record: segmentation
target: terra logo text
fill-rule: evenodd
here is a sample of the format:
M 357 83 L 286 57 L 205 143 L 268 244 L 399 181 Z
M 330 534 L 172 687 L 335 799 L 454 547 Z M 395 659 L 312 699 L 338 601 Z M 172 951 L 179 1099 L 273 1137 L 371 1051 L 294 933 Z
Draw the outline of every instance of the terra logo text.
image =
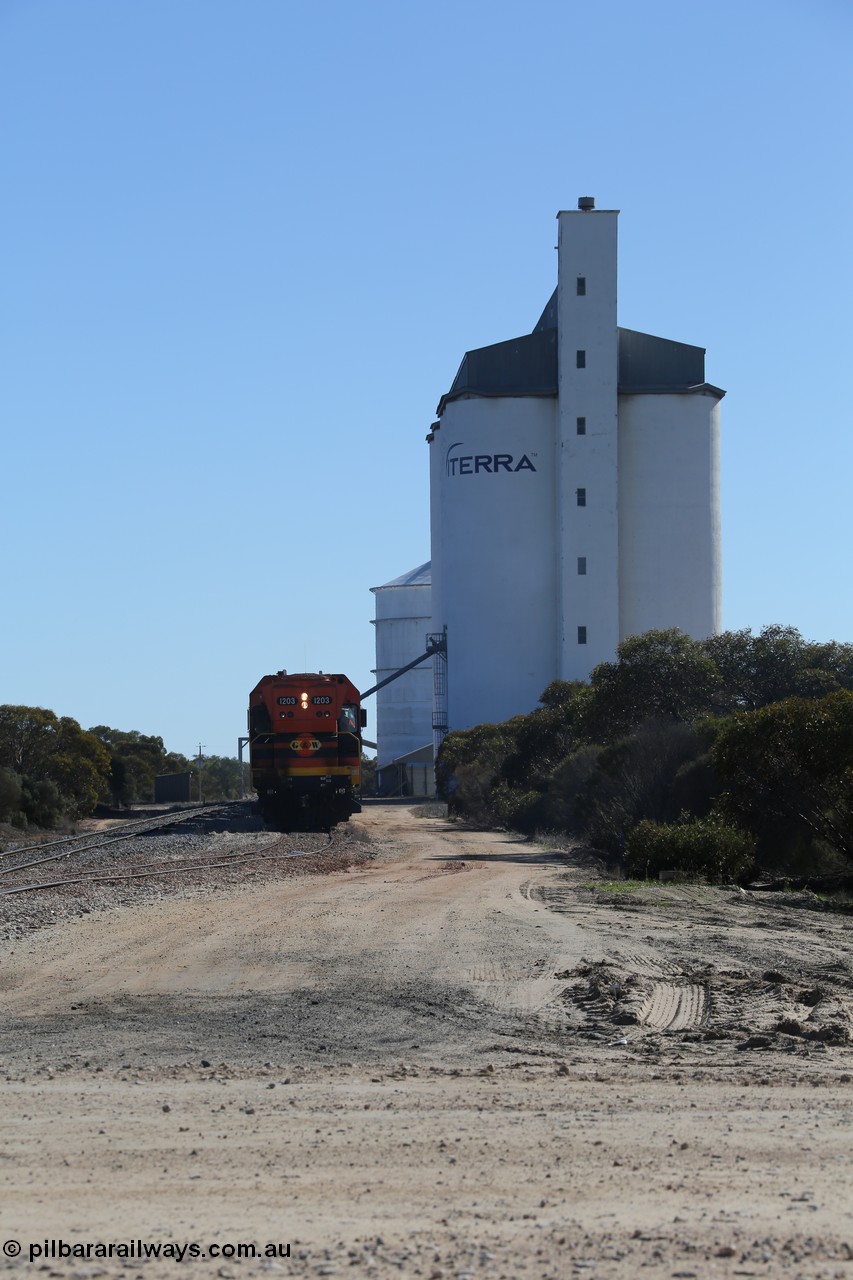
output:
M 536 468 L 526 453 L 517 459 L 512 454 L 504 453 L 462 455 L 453 451 L 463 448 L 464 444 L 460 442 L 449 447 L 445 461 L 447 476 L 481 474 L 479 473 L 496 474 L 501 472 L 514 473 L 522 471 L 536 472 Z

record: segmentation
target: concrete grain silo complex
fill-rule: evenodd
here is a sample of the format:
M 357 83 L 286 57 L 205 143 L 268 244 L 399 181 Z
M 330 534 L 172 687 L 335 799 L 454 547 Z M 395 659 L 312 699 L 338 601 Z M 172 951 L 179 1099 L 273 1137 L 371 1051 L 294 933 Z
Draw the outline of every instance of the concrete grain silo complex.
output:
M 431 513 L 431 632 L 447 632 L 447 706 L 433 706 L 433 722 L 461 728 L 530 711 L 553 678 L 586 679 L 596 663 L 613 658 L 620 639 L 654 628 L 678 627 L 696 639 L 717 632 L 722 624 L 719 495 L 719 402 L 725 392 L 705 381 L 703 348 L 617 327 L 617 211 L 597 211 L 587 196 L 575 211 L 559 212 L 558 285 L 534 330 L 520 337 L 466 353 L 429 433 Z M 432 727 L 423 718 L 417 728 L 426 741 Z

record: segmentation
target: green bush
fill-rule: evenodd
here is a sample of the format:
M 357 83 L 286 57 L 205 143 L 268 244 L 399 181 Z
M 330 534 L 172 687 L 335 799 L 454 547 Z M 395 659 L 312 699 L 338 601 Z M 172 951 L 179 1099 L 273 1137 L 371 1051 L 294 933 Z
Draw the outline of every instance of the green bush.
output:
M 500 816 L 496 813 L 492 795 L 494 775 L 491 769 L 476 762 L 457 765 L 453 779 L 455 784 L 448 797 L 448 813 L 462 817 L 474 824 L 486 827 L 501 824 Z
M 21 809 L 28 823 L 43 828 L 48 828 L 58 825 L 64 814 L 63 799 L 56 784 L 49 780 L 24 777 L 21 781 Z
M 549 778 L 544 805 L 544 826 L 551 830 L 579 833 L 584 829 L 578 815 L 578 805 L 596 769 L 602 748 L 594 745 L 586 745 L 579 748 L 563 759 Z
M 617 647 L 617 661 L 600 663 L 591 673 L 588 693 L 583 701 L 579 727 L 588 740 L 612 744 L 651 720 L 689 723 L 712 708 L 722 680 L 712 660 L 704 655 L 696 642 L 676 628 L 666 630 L 654 630 L 626 638 Z
M 680 811 L 673 803 L 674 784 L 680 770 L 702 752 L 702 741 L 688 725 L 656 720 L 646 722 L 630 735 L 603 749 L 598 756 L 597 766 L 575 804 L 575 813 L 592 844 L 616 856 L 623 856 L 629 832 L 643 819 L 666 823 L 676 819 Z
M 653 841 L 649 835 L 630 836 L 639 823 L 678 828 L 663 858 L 668 864 L 681 863 L 690 874 L 727 875 L 753 853 L 744 850 L 753 838 L 761 866 L 786 874 L 827 870 L 853 860 L 853 645 L 811 644 L 792 628 L 770 626 L 754 637 L 749 631 L 728 632 L 698 643 L 674 628 L 628 638 L 619 645 L 616 661 L 599 664 L 587 683 L 555 680 L 542 692 L 539 708 L 500 724 L 483 724 L 448 734 L 435 762 L 438 789 L 453 811 L 479 824 L 576 834 L 620 859 L 630 843 L 643 868 L 650 863 Z
M 820 869 L 828 855 L 853 862 L 853 692 L 840 690 L 818 699 L 791 697 L 753 711 L 738 713 L 721 722 L 712 750 L 713 763 L 725 789 L 717 805 L 732 821 L 756 834 L 761 862 L 778 874 L 794 872 L 811 851 L 812 872 Z
M 20 816 L 22 794 L 20 777 L 10 769 L 0 767 L 0 821 L 12 822 Z
M 686 811 L 694 817 L 698 818 L 707 816 L 720 792 L 721 786 L 714 769 L 710 752 L 706 752 L 696 758 L 688 761 L 680 766 L 673 780 L 671 796 L 673 810 L 678 813 Z
M 48 780 L 20 776 L 8 768 L 0 768 L 0 819 L 22 829 L 30 825 L 45 828 L 56 825 L 63 818 L 63 801 L 56 784 Z
M 453 731 L 446 736 L 440 748 L 435 764 L 437 792 L 440 798 L 447 800 L 450 812 L 459 814 L 476 822 L 488 822 L 493 808 L 489 795 L 490 790 L 500 776 L 504 763 L 516 748 L 515 735 L 520 716 L 513 720 L 499 724 L 486 724 L 475 726 L 471 729 Z
M 661 871 L 672 870 L 689 878 L 702 878 L 714 883 L 738 880 L 753 865 L 755 848 L 753 839 L 713 814 L 705 818 L 665 825 L 651 820 L 642 820 L 629 832 L 626 843 L 625 871 L 630 875 L 655 879 Z
M 532 835 L 542 824 L 544 813 L 544 798 L 541 792 L 534 790 L 525 790 L 513 787 L 502 780 L 493 786 L 491 797 L 494 813 L 503 827 Z

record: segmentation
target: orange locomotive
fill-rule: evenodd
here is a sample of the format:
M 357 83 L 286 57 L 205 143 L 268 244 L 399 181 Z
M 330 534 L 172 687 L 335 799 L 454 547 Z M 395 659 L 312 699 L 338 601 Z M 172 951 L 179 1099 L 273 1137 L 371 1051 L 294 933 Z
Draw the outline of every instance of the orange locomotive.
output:
M 250 695 L 248 721 L 252 786 L 257 790 L 259 808 L 266 822 L 283 830 L 322 828 L 327 830 L 360 810 L 361 750 L 361 729 L 366 725 L 366 713 L 360 707 L 360 693 L 346 676 L 304 673 L 291 675 L 285 671 L 263 677 Z

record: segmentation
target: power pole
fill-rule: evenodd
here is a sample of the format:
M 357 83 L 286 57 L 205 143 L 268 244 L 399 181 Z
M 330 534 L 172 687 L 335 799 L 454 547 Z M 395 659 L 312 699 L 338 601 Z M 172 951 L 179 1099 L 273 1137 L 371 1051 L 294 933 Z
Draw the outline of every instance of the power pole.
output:
M 245 799 L 246 791 L 245 768 L 243 757 L 244 748 L 249 744 L 251 740 L 249 736 L 240 736 L 238 739 L 238 755 L 240 770 L 241 799 Z
M 203 803 L 202 786 L 203 744 L 199 741 L 198 748 L 197 762 L 198 784 L 198 800 L 200 804 Z

